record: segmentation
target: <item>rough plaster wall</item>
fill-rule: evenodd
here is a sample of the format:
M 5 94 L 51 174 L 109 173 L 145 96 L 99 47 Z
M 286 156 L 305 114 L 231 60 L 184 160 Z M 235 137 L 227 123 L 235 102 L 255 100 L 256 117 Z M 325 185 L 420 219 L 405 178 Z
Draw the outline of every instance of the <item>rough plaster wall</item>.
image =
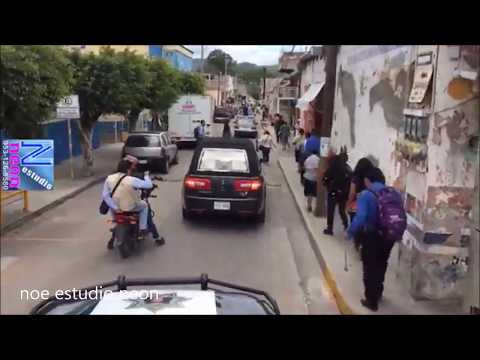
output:
M 405 99 L 408 94 L 407 84 L 409 65 L 411 61 L 413 46 L 341 46 L 337 62 L 337 86 L 335 98 L 335 112 L 332 130 L 332 142 L 337 148 L 346 145 L 349 151 L 352 166 L 363 156 L 374 158 L 384 173 L 389 184 L 393 184 L 402 168 L 393 160 L 394 143 L 403 126 L 402 115 Z
M 454 75 L 458 65 L 458 60 L 450 60 L 447 46 L 440 46 L 438 57 L 438 70 L 436 80 L 435 105 L 429 140 L 429 163 L 428 186 L 453 186 L 466 187 L 472 189 L 474 185 L 476 155 L 468 145 L 468 141 L 471 135 L 478 134 L 480 117 L 479 108 L 479 91 L 473 81 L 459 78 Z

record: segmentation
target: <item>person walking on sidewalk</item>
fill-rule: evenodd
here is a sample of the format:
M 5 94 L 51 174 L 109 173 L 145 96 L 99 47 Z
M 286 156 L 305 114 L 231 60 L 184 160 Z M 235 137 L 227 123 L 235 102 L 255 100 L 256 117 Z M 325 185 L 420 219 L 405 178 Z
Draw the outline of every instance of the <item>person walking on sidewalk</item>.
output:
M 304 194 L 307 199 L 307 211 L 310 212 L 312 211 L 312 203 L 313 199 L 317 197 L 317 175 L 320 163 L 319 150 L 313 150 L 304 163 L 304 171 L 305 171 L 303 175 L 304 179 Z
M 277 145 L 279 142 L 280 144 L 280 136 L 279 132 L 281 127 L 283 123 L 283 120 L 280 114 L 278 113 L 274 115 L 274 124 L 273 124 L 275 132 Z
M 363 265 L 364 299 L 361 300 L 361 304 L 365 307 L 373 311 L 378 311 L 378 304 L 381 299 L 383 294 L 385 274 L 387 269 L 389 256 L 395 242 L 388 239 L 379 231 L 379 214 L 378 201 L 376 193 L 385 188 L 384 180 L 384 176 L 380 169 L 376 168 L 367 170 L 364 176 L 364 183 L 366 190 L 359 195 L 357 202 L 357 212 L 350 226 L 347 231 L 347 239 L 350 240 L 355 236 L 360 236 L 361 242 L 361 260 Z
M 286 151 L 289 146 L 290 133 L 291 133 L 290 127 L 287 122 L 284 121 L 281 126 L 279 130 L 279 133 L 280 141 L 282 145 L 282 150 L 285 151 Z
M 259 148 L 262 153 L 262 160 L 261 158 L 262 163 L 269 163 L 269 157 L 271 149 L 275 146 L 273 142 L 273 138 L 268 130 L 265 130 L 263 135 L 262 136 L 259 141 Z
M 309 137 L 307 138 L 304 149 L 306 153 L 310 153 L 310 154 L 314 151 L 320 152 L 320 135 L 319 131 L 316 129 L 312 129 Z
M 334 216 L 335 208 L 338 204 L 339 212 L 345 231 L 348 226 L 348 219 L 345 210 L 346 203 L 349 189 L 351 173 L 352 173 L 351 169 L 346 162 L 346 158 L 342 148 L 342 153 L 338 155 L 334 155 L 329 162 L 329 166 L 322 180 L 324 185 L 327 189 L 327 227 L 324 231 L 324 234 L 329 235 L 333 235 Z
M 298 164 L 300 160 L 300 155 L 305 142 L 305 134 L 304 130 L 300 127 L 297 134 L 294 138 L 292 142 L 292 144 L 294 147 L 295 160 Z
M 365 190 L 364 179 L 367 172 L 376 167 L 368 158 L 361 158 L 357 163 L 355 167 L 351 178 L 350 187 L 346 208 L 350 218 L 350 222 L 352 222 L 355 216 L 357 207 L 356 205 L 357 199 L 360 193 Z M 355 249 L 359 252 L 361 244 L 359 237 L 355 235 L 354 239 Z M 381 182 L 385 183 L 385 178 L 383 177 Z
M 303 186 L 304 182 L 304 176 L 303 176 L 305 172 L 304 165 L 306 158 L 308 158 L 309 154 L 310 153 L 306 152 L 305 147 L 307 142 L 310 137 L 310 132 L 306 132 L 305 134 L 305 138 L 303 142 L 300 147 L 298 164 L 298 168 L 300 175 L 300 181 Z

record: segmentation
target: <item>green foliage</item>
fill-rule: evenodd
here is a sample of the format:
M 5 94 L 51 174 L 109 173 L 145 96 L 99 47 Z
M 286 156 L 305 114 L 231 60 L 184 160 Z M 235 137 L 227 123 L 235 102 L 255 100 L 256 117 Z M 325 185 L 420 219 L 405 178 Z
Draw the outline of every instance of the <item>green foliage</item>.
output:
M 150 85 L 147 94 L 146 102 L 144 107 L 156 112 L 163 112 L 169 109 L 169 108 L 177 99 L 180 94 L 179 81 L 179 72 L 172 67 L 164 60 L 156 59 L 154 60 L 150 60 L 149 65 L 149 71 L 152 77 Z
M 185 72 L 180 74 L 179 79 L 179 88 L 182 94 L 198 94 L 203 95 L 205 91 L 205 81 L 203 77 L 198 74 Z
M 220 49 L 216 49 L 209 53 L 207 60 L 207 64 L 215 70 L 214 72 L 219 73 L 219 72 L 224 73 L 225 71 L 225 61 L 227 61 L 227 72 L 232 75 L 233 71 L 232 68 L 236 65 L 232 57 L 227 53 Z
M 57 102 L 63 97 L 70 94 L 73 77 L 72 69 L 65 50 L 57 46 L 31 45 L 0 45 L 0 52 L 1 95 L 0 102 L 0 124 L 2 129 L 6 129 L 11 137 L 30 137 L 34 135 L 41 121 L 49 119 L 55 110 Z

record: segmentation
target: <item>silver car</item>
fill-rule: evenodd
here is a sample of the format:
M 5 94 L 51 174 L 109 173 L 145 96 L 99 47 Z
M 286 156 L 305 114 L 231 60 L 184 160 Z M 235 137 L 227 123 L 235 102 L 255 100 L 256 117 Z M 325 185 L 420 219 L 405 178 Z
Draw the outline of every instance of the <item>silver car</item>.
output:
M 122 152 L 122 157 L 128 154 L 137 157 L 139 160 L 140 165 L 152 170 L 159 169 L 162 173 L 167 174 L 169 171 L 170 164 L 176 164 L 177 162 L 178 151 L 177 146 L 171 139 L 168 132 L 136 132 L 129 134 Z

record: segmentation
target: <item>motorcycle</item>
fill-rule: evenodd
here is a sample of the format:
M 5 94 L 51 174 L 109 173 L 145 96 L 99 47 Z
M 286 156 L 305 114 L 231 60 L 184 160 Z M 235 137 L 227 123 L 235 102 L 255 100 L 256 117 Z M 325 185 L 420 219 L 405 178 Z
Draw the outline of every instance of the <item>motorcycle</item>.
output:
M 108 244 L 108 249 L 113 249 L 116 243 L 122 258 L 127 258 L 138 249 L 141 242 L 139 224 L 139 213 L 134 211 L 129 212 L 115 212 L 112 222 L 116 225 L 111 230 L 112 236 Z M 157 228 L 153 220 L 155 213 L 152 209 L 148 198 L 156 198 L 157 196 L 151 193 L 159 186 L 153 183 L 153 187 L 149 189 L 141 189 L 141 199 L 147 203 L 148 209 L 147 231 L 152 234 L 156 244 L 160 246 L 165 243 L 164 237 L 160 238 Z M 163 178 L 155 176 L 151 180 L 163 181 Z M 144 177 L 140 175 L 135 175 L 140 178 Z

